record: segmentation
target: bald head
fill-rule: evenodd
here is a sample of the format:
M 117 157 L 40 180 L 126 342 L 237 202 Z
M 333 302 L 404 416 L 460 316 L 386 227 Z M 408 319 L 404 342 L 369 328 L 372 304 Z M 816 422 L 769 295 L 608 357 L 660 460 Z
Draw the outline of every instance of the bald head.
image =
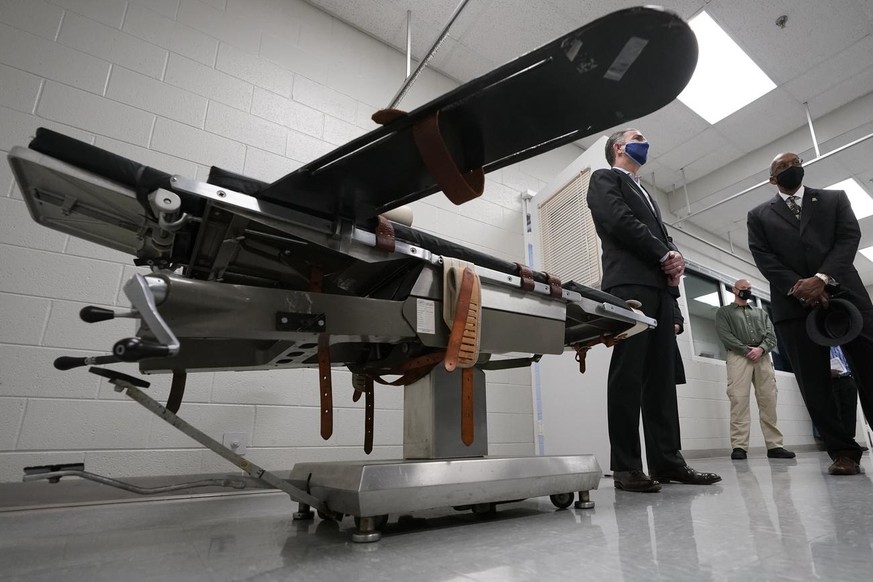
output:
M 790 152 L 784 152 L 776 156 L 771 163 L 770 168 L 770 175 L 774 177 L 792 165 L 798 165 L 802 162 L 797 154 Z
M 745 279 L 738 279 L 734 284 L 734 288 L 736 289 L 740 289 L 751 288 L 751 282 Z
M 736 297 L 735 302 L 740 305 L 746 305 L 751 296 L 752 284 L 746 279 L 739 279 L 734 284 L 732 291 Z

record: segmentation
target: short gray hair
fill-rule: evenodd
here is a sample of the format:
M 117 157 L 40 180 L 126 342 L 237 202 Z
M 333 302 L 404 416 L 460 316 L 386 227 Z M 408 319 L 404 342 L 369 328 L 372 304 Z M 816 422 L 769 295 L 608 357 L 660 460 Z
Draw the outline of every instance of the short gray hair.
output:
M 609 136 L 605 148 L 605 154 L 608 165 L 613 166 L 615 162 L 615 154 L 612 147 L 617 143 L 622 144 L 626 142 L 620 141 L 626 133 L 633 130 L 632 128 L 628 128 L 616 132 Z

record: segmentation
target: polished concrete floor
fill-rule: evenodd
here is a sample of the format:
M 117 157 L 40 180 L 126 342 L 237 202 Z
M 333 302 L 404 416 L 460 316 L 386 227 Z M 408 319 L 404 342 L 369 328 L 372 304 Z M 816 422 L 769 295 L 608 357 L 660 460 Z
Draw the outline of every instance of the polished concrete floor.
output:
M 269 492 L 43 509 L 12 510 L 0 513 L 0 581 L 171 580 L 198 581 L 249 580 L 375 580 L 503 581 L 616 580 L 870 580 L 873 573 L 873 467 L 868 457 L 861 463 L 867 474 L 850 477 L 826 476 L 827 455 L 811 451 L 788 461 L 753 457 L 746 461 L 694 459 L 694 468 L 721 473 L 724 481 L 713 486 L 668 485 L 657 495 L 614 491 L 610 479 L 604 479 L 599 490 L 591 492 L 596 508 L 556 510 L 546 497 L 501 506 L 491 519 L 447 508 L 406 516 L 391 516 L 381 541 L 367 545 L 350 542 L 354 523 L 348 516 L 339 524 L 316 518 L 310 522 L 291 521 L 296 505 L 280 494 Z

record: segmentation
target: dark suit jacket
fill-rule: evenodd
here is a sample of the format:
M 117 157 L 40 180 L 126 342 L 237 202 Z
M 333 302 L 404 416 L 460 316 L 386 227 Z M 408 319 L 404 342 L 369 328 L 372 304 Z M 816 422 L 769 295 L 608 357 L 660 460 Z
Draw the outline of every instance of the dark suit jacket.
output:
M 836 190 L 822 190 L 804 187 L 801 220 L 797 220 L 779 195 L 751 210 L 747 217 L 749 246 L 759 270 L 770 283 L 770 288 L 774 322 L 807 316 L 808 311 L 797 299 L 787 294 L 797 281 L 820 272 L 830 275 L 840 284 L 841 297 L 850 300 L 861 309 L 872 308 L 869 297 L 853 264 L 860 240 L 860 229 L 845 192 Z
M 600 288 L 607 290 L 615 286 L 632 284 L 666 288 L 666 278 L 660 266 L 660 259 L 671 250 L 677 250 L 668 235 L 660 216 L 660 212 L 654 200 L 655 213 L 647 203 L 642 192 L 628 175 L 616 169 L 594 171 L 591 177 L 587 199 L 602 246 L 603 278 Z

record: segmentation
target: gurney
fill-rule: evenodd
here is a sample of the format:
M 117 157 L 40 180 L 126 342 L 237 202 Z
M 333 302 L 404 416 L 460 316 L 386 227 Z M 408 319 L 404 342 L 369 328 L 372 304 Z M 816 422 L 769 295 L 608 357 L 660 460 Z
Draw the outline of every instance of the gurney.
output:
M 465 247 L 404 224 L 404 205 L 441 191 L 458 206 L 483 193 L 484 174 L 659 109 L 684 89 L 696 62 L 697 44 L 688 26 L 672 13 L 641 7 L 614 13 L 552 42 L 409 113 L 384 109 L 373 116 L 382 126 L 270 184 L 213 167 L 206 183 L 166 173 L 41 127 L 28 147 L 14 147 L 7 156 L 33 219 L 46 226 L 128 254 L 149 273 L 136 273 L 122 288 L 131 305 L 130 313 L 85 306 L 80 315 L 85 322 L 96 323 L 117 317 L 134 317 L 140 322 L 136 336 L 118 339 L 109 355 L 57 359 L 58 369 L 136 361 L 142 374 L 172 373 L 172 390 L 165 406 L 143 393 L 146 381 L 111 369 L 91 367 L 126 394 L 268 486 L 281 489 L 300 504 L 300 519 L 316 508 L 323 517 L 357 516 L 359 541 L 378 539 L 379 518 L 390 511 L 411 511 L 452 499 L 455 506 L 472 508 L 535 495 L 552 495 L 556 506 L 568 506 L 579 491 L 578 507 L 591 506 L 588 494 L 602 475 L 593 456 L 521 459 L 486 459 L 483 371 L 531 365 L 544 355 L 614 343 L 657 324 L 615 296 Z M 353 373 L 352 398 L 365 400 L 364 452 L 372 451 L 376 384 L 405 385 L 404 462 L 298 463 L 288 479 L 280 479 L 188 425 L 178 416 L 188 372 L 313 368 L 319 370 L 320 432 L 325 440 L 334 432 L 332 367 L 344 367 Z M 81 469 L 32 470 L 26 478 L 56 478 L 84 473 Z M 386 478 L 406 474 L 403 484 L 384 488 Z M 482 474 L 503 475 L 488 482 L 492 490 L 482 486 Z M 379 490 L 360 490 L 369 481 Z M 453 419 L 447 432 L 441 418 Z

